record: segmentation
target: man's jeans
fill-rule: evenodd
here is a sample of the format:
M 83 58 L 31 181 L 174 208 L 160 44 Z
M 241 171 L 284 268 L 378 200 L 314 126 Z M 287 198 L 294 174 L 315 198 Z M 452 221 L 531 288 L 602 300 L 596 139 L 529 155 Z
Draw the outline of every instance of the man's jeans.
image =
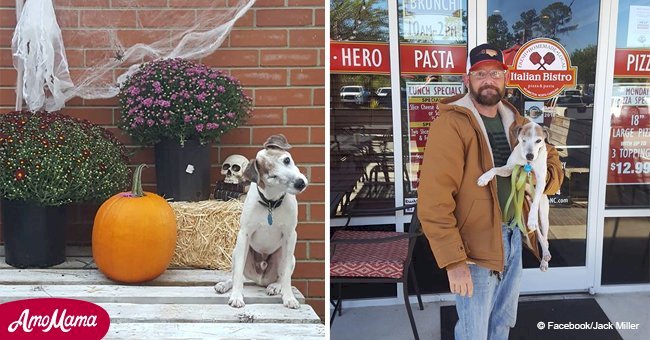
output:
M 505 264 L 505 269 L 503 273 L 494 272 L 489 269 L 472 264 L 469 265 L 474 288 L 472 297 L 462 297 L 456 294 L 456 307 L 459 319 L 455 327 L 455 340 L 462 340 L 466 339 L 473 340 L 487 339 L 494 340 L 504 340 L 508 339 L 510 328 L 515 326 L 522 271 L 522 235 L 519 228 L 509 228 L 503 224 L 503 233 Z

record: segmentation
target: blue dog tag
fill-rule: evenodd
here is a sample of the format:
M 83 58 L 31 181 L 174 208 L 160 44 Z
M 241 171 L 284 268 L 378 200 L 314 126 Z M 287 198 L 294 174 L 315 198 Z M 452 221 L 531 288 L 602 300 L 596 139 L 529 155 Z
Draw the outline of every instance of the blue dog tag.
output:
M 532 166 L 529 164 L 525 164 L 524 166 L 524 170 L 526 173 L 530 173 L 532 170 Z
M 267 221 L 269 225 L 272 225 L 273 221 L 272 214 L 271 215 L 270 211 L 267 217 Z

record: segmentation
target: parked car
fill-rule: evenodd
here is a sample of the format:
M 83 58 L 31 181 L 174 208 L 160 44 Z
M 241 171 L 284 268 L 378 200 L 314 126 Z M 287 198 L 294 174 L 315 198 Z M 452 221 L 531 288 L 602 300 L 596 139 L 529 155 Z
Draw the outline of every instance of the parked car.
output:
M 377 89 L 376 94 L 379 97 L 390 97 L 391 91 L 391 87 L 381 87 Z
M 583 101 L 582 96 L 576 96 L 570 95 L 572 96 L 561 96 L 557 97 L 557 102 L 556 100 L 555 105 L 559 107 L 574 108 L 579 112 L 582 113 L 586 111 L 588 105 Z
M 582 96 L 582 91 L 580 90 L 564 90 L 561 95 L 562 96 Z
M 392 88 L 388 87 L 383 87 L 378 89 L 376 93 L 377 98 L 379 105 L 383 107 L 390 108 L 392 104 L 393 99 L 392 94 Z M 401 95 L 401 106 L 406 109 L 406 100 L 407 100 L 405 87 L 400 89 Z
M 354 85 L 352 86 L 343 86 L 340 90 L 340 99 L 342 103 L 362 105 L 367 104 L 369 100 L 370 92 L 363 86 L 358 86 Z
M 382 88 L 378 89 L 376 93 L 378 102 L 380 106 L 386 107 L 390 107 L 392 102 L 392 91 L 390 87 L 384 87 L 386 88 Z

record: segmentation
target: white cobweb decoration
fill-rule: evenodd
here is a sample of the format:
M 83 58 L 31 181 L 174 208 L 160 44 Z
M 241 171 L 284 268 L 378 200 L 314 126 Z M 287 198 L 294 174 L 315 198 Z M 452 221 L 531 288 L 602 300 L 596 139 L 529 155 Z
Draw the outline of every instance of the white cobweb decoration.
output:
M 53 111 L 62 107 L 65 103 L 65 97 L 74 87 L 69 72 L 60 29 L 57 23 L 53 6 L 51 1 L 27 1 L 22 9 L 22 14 L 17 22 L 16 29 L 12 40 L 13 62 L 19 74 L 17 86 L 18 97 L 16 110 L 21 109 L 22 101 L 19 99 L 24 98 L 30 110 L 34 111 L 43 108 L 48 111 Z M 20 5 L 17 0 L 17 9 Z
M 61 32 L 57 22 L 56 11 L 70 9 L 65 5 L 53 6 L 52 0 L 16 0 L 16 7 L 22 9 L 12 41 L 14 66 L 18 72 L 16 109 L 20 111 L 23 98 L 30 111 L 45 110 L 51 112 L 61 109 L 70 98 L 79 97 L 86 99 L 113 98 L 119 93 L 120 84 L 144 62 L 158 59 L 181 58 L 196 60 L 212 54 L 225 40 L 234 25 L 254 4 L 255 0 L 230 0 L 225 8 L 225 0 L 201 1 L 201 7 L 183 7 L 182 2 L 176 2 L 176 7 L 160 7 L 152 4 L 152 0 L 112 0 L 113 8 L 92 8 L 98 10 L 137 11 L 135 27 L 118 27 L 64 30 L 63 34 L 67 40 L 95 41 L 104 42 L 109 46 L 104 49 L 110 51 L 97 60 L 88 60 L 90 54 L 86 54 L 86 66 L 71 75 Z M 166 30 L 170 32 L 154 42 L 137 42 L 127 45 L 118 38 L 121 30 L 130 31 L 137 29 L 141 31 Z M 163 26 L 147 28 L 145 22 L 157 22 Z

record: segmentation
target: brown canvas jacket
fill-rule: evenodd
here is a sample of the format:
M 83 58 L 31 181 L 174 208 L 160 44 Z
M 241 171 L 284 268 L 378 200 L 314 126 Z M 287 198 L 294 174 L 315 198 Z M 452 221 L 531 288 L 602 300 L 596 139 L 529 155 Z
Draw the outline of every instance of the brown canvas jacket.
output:
M 417 213 L 437 263 L 440 268 L 463 261 L 469 261 L 492 270 L 504 271 L 504 261 L 501 223 L 502 217 L 497 195 L 496 180 L 491 181 L 488 186 L 483 187 L 477 186 L 477 179 L 485 172 L 494 166 L 492 152 L 483 122 L 468 95 L 459 95 L 445 100 L 438 104 L 440 115 L 431 125 L 420 175 Z M 548 157 L 548 165 L 545 194 L 556 194 L 561 185 L 564 175 L 557 150 L 551 145 L 547 143 Z M 527 122 L 510 103 L 504 100 L 497 105 L 512 149 L 516 144 L 515 127 Z M 525 242 L 538 259 L 539 254 L 534 232 L 530 232 Z M 524 207 L 524 218 L 527 219 L 527 207 Z

